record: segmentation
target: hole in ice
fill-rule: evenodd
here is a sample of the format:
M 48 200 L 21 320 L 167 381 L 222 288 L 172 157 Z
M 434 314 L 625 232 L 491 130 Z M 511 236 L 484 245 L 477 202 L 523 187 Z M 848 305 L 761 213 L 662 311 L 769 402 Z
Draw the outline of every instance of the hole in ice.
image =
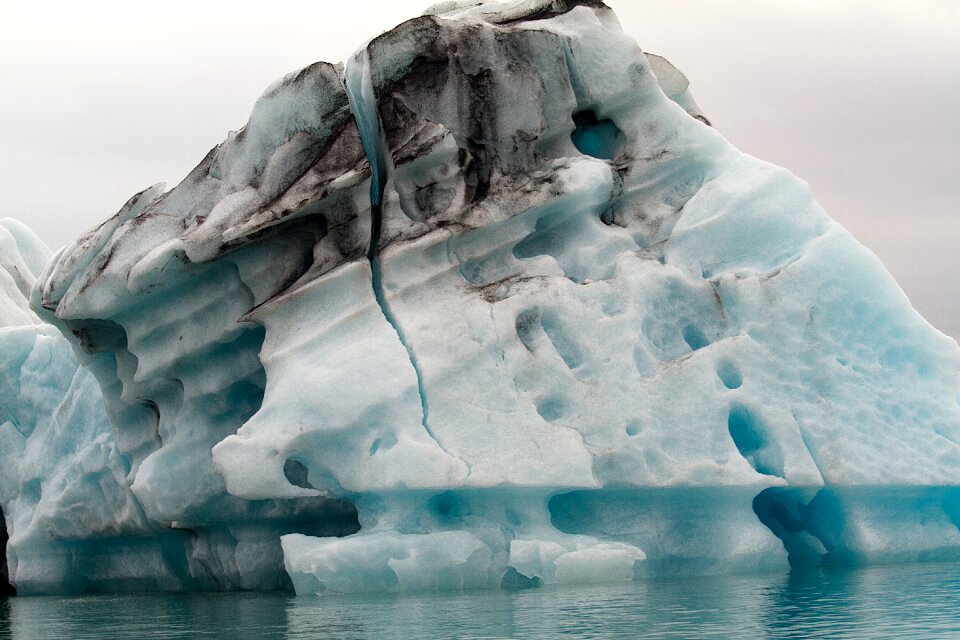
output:
M 711 343 L 710 342 L 701 330 L 693 324 L 688 324 L 683 327 L 682 332 L 683 337 L 688 346 L 694 351 L 698 350 L 707 346 Z
M 610 258 L 633 244 L 630 240 L 610 238 L 604 240 L 598 226 L 598 212 L 582 205 L 566 205 L 553 203 L 541 212 L 531 230 L 514 244 L 511 250 L 514 257 L 520 261 L 549 257 L 562 272 L 565 277 L 576 283 L 582 284 L 589 280 L 605 280 L 614 276 L 615 266 Z M 496 279 L 503 279 L 501 262 Z M 491 271 L 495 271 L 497 265 L 491 265 Z
M 554 224 L 546 216 L 536 222 L 534 230 L 515 245 L 511 253 L 518 259 L 528 259 L 543 255 L 556 257 L 564 253 L 569 237 L 566 233 L 568 225 Z
M 528 351 L 535 352 L 535 340 L 537 332 L 540 326 L 540 311 L 535 308 L 522 311 L 517 317 L 515 321 L 515 328 L 518 337 Z
M 564 415 L 566 411 L 566 404 L 563 398 L 559 396 L 550 396 L 539 402 L 536 407 L 537 412 L 548 422 L 556 421 Z
M 744 406 L 734 405 L 728 415 L 728 430 L 739 452 L 758 473 L 782 477 L 783 473 L 782 457 L 774 447 L 769 445 L 764 433 L 765 429 L 758 419 Z
M 292 485 L 303 488 L 312 489 L 316 488 L 308 481 L 308 469 L 303 463 L 293 458 L 290 458 L 285 461 L 283 471 L 286 478 Z
M 635 436 L 639 434 L 642 430 L 642 426 L 639 421 L 633 420 L 626 425 L 625 431 L 628 436 Z
M 807 501 L 801 489 L 774 487 L 763 490 L 754 498 L 752 507 L 759 520 L 781 540 L 788 555 L 788 561 L 792 567 L 819 566 L 826 551 L 822 543 L 809 530 L 809 523 L 805 521 L 807 517 Z
M 847 565 L 856 562 L 856 556 L 844 541 L 845 519 L 842 504 L 833 490 L 827 487 L 819 489 L 811 500 L 807 498 L 814 490 L 792 487 L 771 487 L 758 494 L 753 501 L 753 509 L 759 520 L 781 539 L 788 554 L 788 559 L 792 567 L 828 565 Z
M 536 351 L 538 339 L 543 333 L 548 338 L 554 349 L 569 369 L 573 370 L 581 366 L 585 359 L 581 350 L 572 336 L 572 331 L 563 325 L 556 313 L 549 311 L 542 314 L 538 308 L 522 311 L 515 320 L 515 328 L 518 337 L 528 351 L 532 353 Z
M 721 360 L 717 366 L 717 375 L 727 389 L 736 389 L 740 387 L 743 381 L 741 372 L 737 366 L 732 362 L 728 360 Z
M 553 495 L 548 502 L 548 510 L 550 514 L 550 521 L 553 526 L 564 533 L 569 533 L 575 531 L 579 534 L 580 530 L 576 528 L 595 523 L 594 514 L 589 507 L 587 496 L 582 492 L 570 492 Z
M 531 578 L 519 573 L 514 567 L 509 567 L 501 579 L 500 587 L 505 590 L 521 590 L 541 587 L 543 583 L 539 576 L 535 576 Z
M 742 406 L 735 406 L 729 411 L 728 422 L 729 432 L 737 448 L 744 457 L 748 457 L 762 448 L 765 444 L 756 422 L 749 410 Z
M 427 506 L 430 513 L 443 519 L 457 518 L 462 515 L 464 504 L 462 498 L 456 493 L 452 491 L 447 491 L 435 495 L 430 498 Z
M 397 439 L 395 433 L 389 433 L 374 439 L 370 446 L 369 453 L 372 456 L 381 450 L 386 451 L 392 448 L 397 443 Z
M 573 212 L 556 211 L 551 214 L 542 215 L 536 222 L 532 231 L 513 246 L 512 253 L 519 260 L 525 260 L 542 256 L 550 256 L 558 262 L 567 277 L 576 282 L 581 282 L 586 278 L 586 274 L 597 267 L 595 263 L 584 262 L 579 254 L 579 248 L 585 241 L 585 237 L 592 232 L 586 218 Z
M 638 345 L 634 347 L 633 354 L 633 358 L 636 369 L 641 375 L 645 377 L 653 374 L 656 370 L 656 364 L 653 358 L 642 345 Z
M 571 136 L 572 142 L 581 153 L 605 160 L 612 160 L 621 153 L 625 145 L 625 138 L 623 133 L 611 119 L 599 120 L 594 111 L 587 110 L 573 114 L 575 129 Z
M 569 331 L 562 325 L 555 313 L 547 312 L 541 316 L 541 326 L 557 352 L 568 368 L 572 370 L 578 368 L 584 361 L 584 357 L 579 347 Z

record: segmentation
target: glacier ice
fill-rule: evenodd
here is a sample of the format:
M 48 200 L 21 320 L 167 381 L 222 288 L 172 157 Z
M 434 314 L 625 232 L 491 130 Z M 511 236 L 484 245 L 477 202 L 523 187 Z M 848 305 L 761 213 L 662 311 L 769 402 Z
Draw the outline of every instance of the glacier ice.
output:
M 20 592 L 146 589 L 294 589 L 298 592 L 507 587 L 810 565 L 960 558 L 960 347 L 920 318 L 880 262 L 823 212 L 804 184 L 788 172 L 741 153 L 711 128 L 682 73 L 623 34 L 612 11 L 596 0 L 444 3 L 370 41 L 342 66 L 319 62 L 278 80 L 258 99 L 247 125 L 218 146 L 172 191 L 158 184 L 134 196 L 114 217 L 49 258 L 42 244 L 17 222 L 2 222 L 0 347 L 3 351 L 0 499 L 9 536 L 9 576 Z

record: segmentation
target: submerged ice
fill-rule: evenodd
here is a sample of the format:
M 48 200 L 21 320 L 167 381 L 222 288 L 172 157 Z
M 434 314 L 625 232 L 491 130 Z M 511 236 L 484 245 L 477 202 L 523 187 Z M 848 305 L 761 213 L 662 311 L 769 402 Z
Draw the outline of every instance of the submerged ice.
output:
M 801 180 L 733 148 L 717 133 L 691 97 L 686 78 L 663 58 L 641 52 L 601 1 L 444 2 L 374 39 L 343 65 L 317 63 L 279 80 L 257 101 L 248 124 L 217 147 L 173 190 L 156 185 L 133 197 L 117 215 L 52 256 L 21 224 L 2 223 L 0 487 L 10 580 L 20 592 L 155 589 L 294 589 L 299 593 L 537 585 L 790 566 L 960 558 L 960 347 L 920 318 L 880 262 L 823 212 Z

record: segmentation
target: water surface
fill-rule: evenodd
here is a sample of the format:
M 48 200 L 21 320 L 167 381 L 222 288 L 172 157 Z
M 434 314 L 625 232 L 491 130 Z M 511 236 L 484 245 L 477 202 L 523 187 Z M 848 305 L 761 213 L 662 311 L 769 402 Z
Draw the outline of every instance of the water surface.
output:
M 498 590 L 388 595 L 359 595 L 300 598 L 282 594 L 164 594 L 0 599 L 0 638 L 30 639 L 203 638 L 363 639 L 368 638 L 560 638 L 960 638 L 960 564 L 928 564 L 847 569 L 835 568 L 762 575 L 689 578 L 597 586 L 551 587 L 515 592 Z

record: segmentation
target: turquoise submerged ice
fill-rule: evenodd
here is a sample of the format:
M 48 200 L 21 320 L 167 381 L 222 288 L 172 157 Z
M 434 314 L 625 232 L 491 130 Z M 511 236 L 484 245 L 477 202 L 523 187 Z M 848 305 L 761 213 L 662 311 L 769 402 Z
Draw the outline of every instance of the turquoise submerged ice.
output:
M 444 3 L 372 40 L 343 66 L 317 63 L 276 82 L 257 102 L 247 126 L 213 150 L 175 190 L 155 186 L 136 196 L 114 217 L 54 255 L 32 289 L 32 312 L 24 298 L 44 258 L 38 242 L 12 222 L 2 246 L 6 271 L 0 472 L 11 581 L 23 593 L 96 589 L 296 589 L 298 593 L 454 588 L 641 579 L 652 575 L 776 569 L 793 566 L 960 558 L 960 347 L 921 319 L 879 261 L 822 211 L 804 184 L 788 172 L 741 153 L 711 128 L 688 91 L 686 78 L 662 58 L 643 54 L 600 1 Z

